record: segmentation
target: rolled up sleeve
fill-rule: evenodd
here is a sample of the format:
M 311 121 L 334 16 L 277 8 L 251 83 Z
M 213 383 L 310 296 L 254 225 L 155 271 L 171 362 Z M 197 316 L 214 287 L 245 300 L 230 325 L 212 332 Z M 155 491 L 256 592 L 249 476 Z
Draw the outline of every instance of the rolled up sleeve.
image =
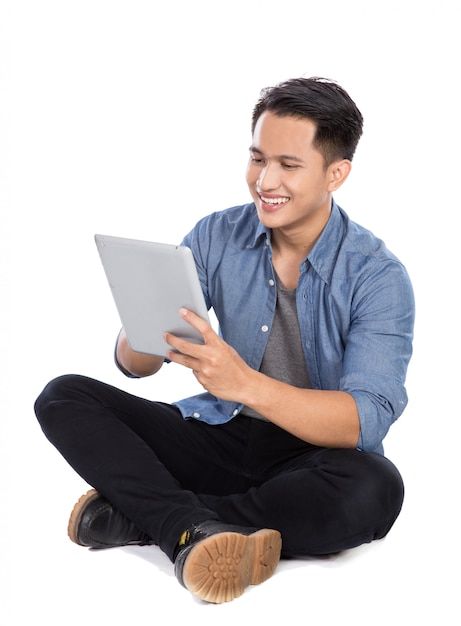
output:
M 352 309 L 351 324 L 346 343 L 340 388 L 353 396 L 357 405 L 360 421 L 360 433 L 358 448 L 365 451 L 382 452 L 382 442 L 390 427 L 402 413 L 408 401 L 405 385 L 406 374 L 412 350 L 414 319 L 414 297 L 411 283 L 403 266 L 396 262 L 384 263 L 364 280 L 355 293 Z

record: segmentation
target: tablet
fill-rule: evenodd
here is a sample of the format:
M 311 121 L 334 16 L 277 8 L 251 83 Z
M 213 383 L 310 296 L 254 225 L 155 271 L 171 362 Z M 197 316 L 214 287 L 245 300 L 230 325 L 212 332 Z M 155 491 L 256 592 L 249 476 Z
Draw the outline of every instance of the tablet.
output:
M 163 339 L 162 335 L 167 331 L 195 343 L 203 343 L 202 336 L 179 316 L 179 308 L 184 307 L 194 312 L 209 323 L 208 313 L 192 252 L 188 247 L 96 234 L 95 241 L 120 319 L 126 333 L 128 342 L 133 351 L 164 357 L 171 348 Z

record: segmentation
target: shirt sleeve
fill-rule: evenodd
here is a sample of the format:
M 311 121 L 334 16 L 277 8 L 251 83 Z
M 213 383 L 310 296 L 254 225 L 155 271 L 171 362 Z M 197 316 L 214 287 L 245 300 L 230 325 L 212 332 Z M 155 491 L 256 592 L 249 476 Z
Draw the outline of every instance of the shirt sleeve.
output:
M 360 421 L 359 449 L 366 451 L 382 451 L 382 442 L 390 427 L 402 413 L 408 401 L 405 385 L 407 369 L 412 352 L 412 347 L 414 320 L 414 297 L 411 283 L 405 269 L 400 263 L 391 261 L 380 261 L 369 275 L 365 276 L 355 293 L 352 305 L 350 330 L 347 337 L 343 363 L 343 374 L 339 387 L 353 396 L 357 405 Z

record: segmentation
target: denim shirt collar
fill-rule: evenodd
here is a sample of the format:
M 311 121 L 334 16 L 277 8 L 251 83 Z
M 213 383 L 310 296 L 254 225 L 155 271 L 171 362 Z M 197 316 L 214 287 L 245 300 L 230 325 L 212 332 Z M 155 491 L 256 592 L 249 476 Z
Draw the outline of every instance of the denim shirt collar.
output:
M 339 208 L 334 200 L 332 202 L 330 216 L 326 225 L 314 246 L 302 263 L 301 268 L 309 265 L 314 269 L 325 284 L 329 284 L 334 269 L 339 247 L 344 236 L 345 228 L 343 217 Z M 255 230 L 254 237 L 247 248 L 253 248 L 257 246 L 263 237 L 269 242 L 271 241 L 271 230 L 260 222 Z

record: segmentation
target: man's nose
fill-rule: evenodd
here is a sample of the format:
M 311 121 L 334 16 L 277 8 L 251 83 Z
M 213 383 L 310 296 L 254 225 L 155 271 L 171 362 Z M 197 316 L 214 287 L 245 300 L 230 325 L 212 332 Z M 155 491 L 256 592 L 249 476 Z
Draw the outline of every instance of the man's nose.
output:
M 260 172 L 257 183 L 260 190 L 264 191 L 268 191 L 273 190 L 278 188 L 280 183 L 277 167 L 273 164 L 267 163 Z

